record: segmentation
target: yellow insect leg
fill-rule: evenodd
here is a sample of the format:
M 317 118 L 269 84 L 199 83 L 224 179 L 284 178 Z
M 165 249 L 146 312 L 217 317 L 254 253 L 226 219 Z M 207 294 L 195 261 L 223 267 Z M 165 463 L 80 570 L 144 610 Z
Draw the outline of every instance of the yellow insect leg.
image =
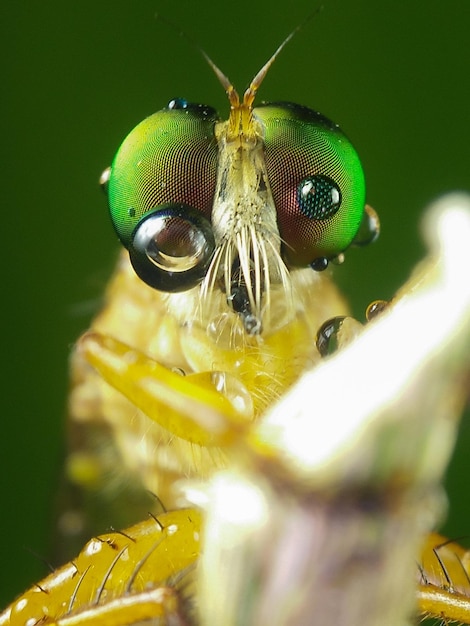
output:
M 103 605 L 88 608 L 82 612 L 59 619 L 55 622 L 51 622 L 49 626 L 128 626 L 157 618 L 164 617 L 171 620 L 176 626 L 179 622 L 174 619 L 178 609 L 178 596 L 172 588 L 160 587 L 155 589 L 128 596 L 117 598 Z
M 455 621 L 464 624 L 470 624 L 470 598 L 457 593 L 436 588 L 431 585 L 419 585 L 417 592 L 420 613 L 425 616 L 444 620 L 444 624 L 448 621 Z
M 218 392 L 211 382 L 211 373 L 194 374 L 183 376 L 166 368 L 140 351 L 129 346 L 111 337 L 92 332 L 84 335 L 80 341 L 80 347 L 86 358 L 109 384 L 122 393 L 149 417 L 171 433 L 183 439 L 202 446 L 227 445 L 233 441 L 234 433 L 247 424 L 247 420 L 222 393 Z
M 431 533 L 428 537 L 422 552 L 421 563 L 419 568 L 420 574 L 417 596 L 420 613 L 425 616 L 429 616 L 450 621 L 457 621 L 464 624 L 470 624 L 470 552 L 455 542 L 451 541 L 436 533 Z
M 41 624 L 54 624 L 70 626 L 77 624 L 106 624 L 113 625 L 138 623 L 140 615 L 144 616 L 154 605 L 157 617 L 174 605 L 163 592 L 169 585 L 168 581 L 193 565 L 198 557 L 201 521 L 200 514 L 191 509 L 163 513 L 157 518 L 151 518 L 121 532 L 108 533 L 91 539 L 73 561 L 60 568 L 27 591 L 0 615 L 0 625 L 19 626 Z M 123 608 L 123 619 L 119 616 L 120 604 Z M 144 593 L 153 589 L 153 593 L 148 595 Z

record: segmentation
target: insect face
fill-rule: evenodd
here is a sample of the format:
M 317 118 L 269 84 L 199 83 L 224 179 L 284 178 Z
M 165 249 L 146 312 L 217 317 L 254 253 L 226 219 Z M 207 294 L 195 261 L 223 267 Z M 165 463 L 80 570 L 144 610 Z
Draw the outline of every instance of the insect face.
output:
M 228 121 L 222 123 L 213 108 L 178 99 L 142 122 L 128 135 L 117 153 L 106 181 L 111 216 L 118 236 L 128 251 L 135 270 L 142 280 L 157 290 L 171 293 L 185 291 L 201 285 L 195 300 L 208 325 L 214 320 L 213 311 L 231 310 L 241 318 L 246 334 L 259 334 L 272 326 L 270 311 L 276 298 L 288 303 L 294 298 L 290 270 L 304 268 L 323 269 L 353 242 L 364 214 L 365 190 L 363 170 L 355 149 L 338 127 L 325 117 L 305 107 L 285 102 L 252 106 L 255 94 L 274 56 L 255 78 L 241 101 L 228 80 L 214 67 L 229 96 L 231 111 Z

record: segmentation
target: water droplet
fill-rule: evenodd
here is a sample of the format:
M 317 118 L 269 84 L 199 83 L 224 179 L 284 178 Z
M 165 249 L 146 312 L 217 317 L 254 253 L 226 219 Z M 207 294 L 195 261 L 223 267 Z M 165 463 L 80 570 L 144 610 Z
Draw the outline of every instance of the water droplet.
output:
M 380 222 L 377 214 L 373 208 L 366 204 L 363 217 L 358 231 L 353 241 L 353 245 L 360 246 L 364 246 L 373 242 L 378 238 L 380 231 Z
M 343 348 L 358 336 L 362 328 L 362 324 L 353 318 L 348 316 L 337 316 L 326 321 L 317 332 L 316 343 L 317 348 L 321 356 L 325 357 L 335 353 L 339 348 Z
M 216 371 L 211 373 L 211 379 L 214 386 L 217 391 L 225 396 L 239 413 L 246 418 L 252 420 L 254 412 L 252 399 L 251 395 L 243 383 L 236 377 L 226 372 Z
M 328 266 L 329 260 L 324 257 L 320 257 L 311 262 L 310 267 L 315 271 L 324 271 Z
M 103 172 L 100 177 L 99 182 L 100 186 L 105 193 L 107 193 L 108 185 L 111 174 L 111 167 L 107 167 Z
M 366 318 L 368 322 L 374 319 L 384 311 L 389 306 L 389 302 L 385 300 L 376 300 L 369 304 L 366 310 Z

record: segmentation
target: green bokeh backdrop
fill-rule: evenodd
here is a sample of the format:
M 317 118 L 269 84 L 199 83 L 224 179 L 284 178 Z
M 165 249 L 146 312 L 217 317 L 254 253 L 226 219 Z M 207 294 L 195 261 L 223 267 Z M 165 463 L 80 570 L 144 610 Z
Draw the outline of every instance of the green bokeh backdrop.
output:
M 2 336 L 3 374 L 0 471 L 0 605 L 45 573 L 45 568 L 29 550 L 45 555 L 51 511 L 62 454 L 61 446 L 67 387 L 67 359 L 72 344 L 97 308 L 118 247 L 96 182 L 126 133 L 140 120 L 179 95 L 227 110 L 224 94 L 209 68 L 194 48 L 153 17 L 158 10 L 193 36 L 242 90 L 287 33 L 315 8 L 314 1 L 244 0 L 227 2 L 87 0 L 3 0 L 0 9 L 2 33 L 2 163 L 3 273 Z M 423 252 L 417 228 L 424 205 L 447 190 L 470 187 L 468 148 L 470 144 L 469 103 L 470 90 L 469 51 L 470 3 L 462 0 L 381 0 L 327 0 L 325 9 L 288 45 L 264 83 L 259 97 L 269 100 L 287 99 L 314 107 L 341 124 L 362 157 L 368 185 L 368 200 L 380 213 L 383 229 L 380 241 L 372 249 L 352 251 L 337 274 L 360 316 L 369 300 L 391 296 Z M 451 497 L 450 520 L 445 530 L 453 536 L 470 535 L 470 515 L 468 497 L 470 424 L 463 424 L 458 456 L 450 469 Z

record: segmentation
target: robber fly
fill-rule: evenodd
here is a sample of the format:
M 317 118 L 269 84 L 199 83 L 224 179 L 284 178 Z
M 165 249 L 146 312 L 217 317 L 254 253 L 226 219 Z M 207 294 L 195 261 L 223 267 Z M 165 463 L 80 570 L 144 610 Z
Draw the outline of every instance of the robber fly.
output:
M 193 624 L 310 623 L 316 609 L 302 604 L 310 578 L 303 576 L 305 549 L 287 550 L 290 539 L 306 536 L 310 511 L 321 499 L 322 515 L 311 518 L 324 525 L 346 513 L 369 516 L 369 530 L 378 510 L 402 510 L 391 495 L 381 498 L 375 491 L 346 489 L 339 498 L 311 485 L 300 461 L 292 470 L 275 440 L 280 427 L 265 417 L 285 397 L 304 373 L 316 367 L 333 346 L 345 347 L 357 333 L 357 326 L 347 318 L 347 307 L 326 270 L 330 263 L 342 261 L 346 248 L 371 242 L 378 233 L 378 217 L 365 203 L 364 171 L 354 147 L 337 125 L 318 112 L 290 102 L 253 104 L 261 82 L 290 35 L 251 82 L 242 99 L 222 72 L 208 59 L 229 98 L 229 119 L 223 122 L 213 108 L 178 98 L 131 130 L 102 179 L 115 231 L 126 250 L 108 290 L 106 306 L 77 346 L 73 360 L 72 437 L 82 445 L 74 448 L 67 465 L 70 481 L 92 491 L 119 477 L 158 497 L 170 511 L 152 511 L 150 518 L 127 529 L 94 537 L 77 557 L 26 592 L 0 616 L 0 624 L 56 624 L 62 626 L 101 624 Z M 195 479 L 211 480 L 214 475 L 213 491 L 197 488 L 182 508 L 180 484 L 193 485 Z M 282 543 L 294 577 L 271 565 L 263 541 L 267 538 L 275 564 Z M 325 405 L 304 393 L 300 396 L 321 421 Z M 275 524 L 291 524 L 290 530 L 268 532 L 270 515 Z M 217 509 L 221 483 L 231 502 Z M 431 578 L 423 561 L 421 586 L 430 588 Z M 199 512 L 188 501 L 209 509 L 207 527 Z M 422 612 L 438 611 L 435 593 L 432 601 L 422 605 Z M 205 532 L 201 579 L 197 562 Z M 219 477 L 220 469 L 233 467 L 233 475 Z M 373 557 L 359 541 L 364 562 Z M 111 488 L 102 499 L 112 501 L 116 492 Z M 229 581 L 233 594 L 223 593 Z

